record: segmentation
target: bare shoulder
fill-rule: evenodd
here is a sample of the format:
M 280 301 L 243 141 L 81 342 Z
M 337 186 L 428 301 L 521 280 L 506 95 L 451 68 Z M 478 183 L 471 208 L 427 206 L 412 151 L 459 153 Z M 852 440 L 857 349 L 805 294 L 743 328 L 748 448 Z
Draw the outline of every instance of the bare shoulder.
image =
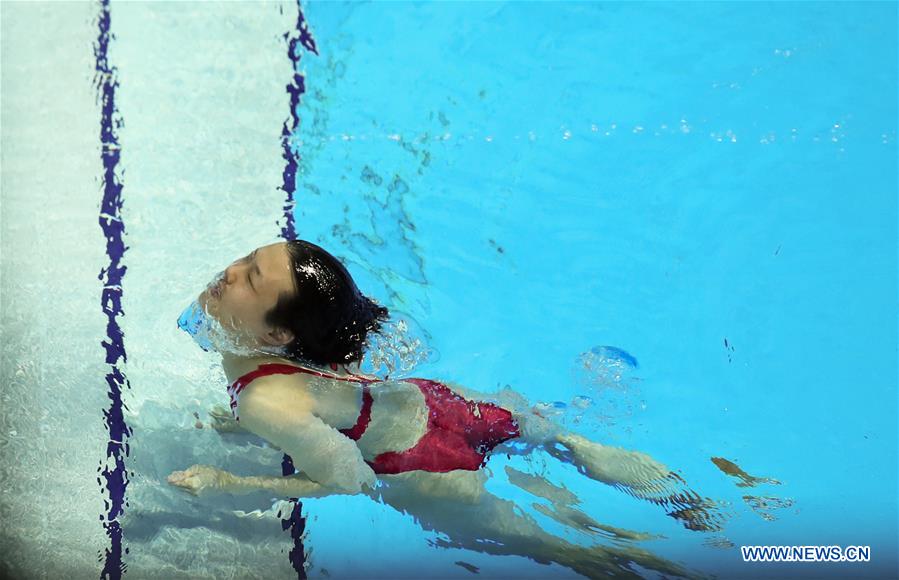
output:
M 277 414 L 282 410 L 307 411 L 313 408 L 314 400 L 308 388 L 307 377 L 300 374 L 275 374 L 257 378 L 244 387 L 238 398 L 238 412 L 242 422 Z

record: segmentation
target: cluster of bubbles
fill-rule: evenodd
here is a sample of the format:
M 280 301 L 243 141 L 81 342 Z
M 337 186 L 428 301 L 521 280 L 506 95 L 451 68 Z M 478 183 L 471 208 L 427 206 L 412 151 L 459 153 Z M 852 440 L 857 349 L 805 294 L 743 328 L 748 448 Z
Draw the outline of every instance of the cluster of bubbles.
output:
M 658 137 L 673 135 L 705 135 L 707 123 L 704 119 L 692 125 L 684 117 L 676 121 L 656 123 L 586 123 L 574 125 L 563 123 L 556 129 L 527 130 L 513 134 L 483 133 L 479 131 L 459 134 L 446 131 L 434 134 L 427 132 L 413 136 L 404 135 L 399 133 L 351 134 L 343 132 L 319 137 L 320 142 L 333 141 L 374 141 L 384 139 L 403 143 L 445 142 L 452 141 L 483 141 L 488 143 L 526 140 L 530 142 L 559 138 L 563 141 L 569 141 L 576 137 L 613 137 L 617 135 L 651 135 Z M 846 136 L 844 120 L 838 120 L 827 126 L 801 132 L 796 127 L 778 130 L 771 129 L 751 135 L 741 134 L 741 140 L 751 140 L 757 138 L 760 144 L 767 145 L 782 142 L 797 142 L 802 141 L 842 143 Z M 715 142 L 738 143 L 737 132 L 732 128 L 708 128 L 708 137 Z M 895 131 L 880 134 L 881 143 L 887 144 L 895 140 Z M 740 88 L 736 83 L 730 83 L 729 88 Z M 712 88 L 717 88 L 720 83 L 714 82 Z
M 276 347 L 261 348 L 257 346 L 248 344 L 237 334 L 226 329 L 216 317 L 209 315 L 208 306 L 204 306 L 198 297 L 192 301 L 182 312 L 178 319 L 178 327 L 188 333 L 203 350 L 209 352 L 228 352 L 240 356 L 252 356 L 260 353 L 278 355 L 283 354 L 283 349 Z M 207 284 L 207 292 L 220 283 L 224 277 L 224 272 L 220 272 Z
M 427 335 L 409 315 L 395 314 L 390 319 L 382 323 L 380 331 L 369 333 L 366 339 L 366 352 L 359 366 L 363 372 L 376 375 L 386 379 L 404 377 L 424 361 L 434 362 L 439 359 L 439 353 L 427 345 Z M 210 314 L 207 307 L 197 297 L 186 307 L 178 318 L 178 327 L 189 334 L 199 347 L 208 352 L 226 352 L 241 356 L 252 356 L 262 354 L 281 356 L 285 355 L 283 347 L 260 347 L 242 340 L 238 334 L 226 329 L 218 319 Z M 223 280 L 224 272 L 220 272 L 207 284 L 207 293 Z
M 578 368 L 581 375 L 580 379 L 593 388 L 604 389 L 621 389 L 628 378 L 638 366 L 636 358 L 622 349 L 611 346 L 596 346 L 586 353 L 580 355 Z
M 225 329 L 222 324 L 203 307 L 199 300 L 193 300 L 184 310 L 178 318 L 178 327 L 188 333 L 203 350 L 209 352 L 227 352 L 242 356 L 251 356 L 260 354 L 260 349 L 243 344 L 239 337 Z M 264 351 L 268 354 L 277 354 L 279 353 Z
M 578 392 L 583 393 L 573 397 L 569 402 L 559 401 L 537 403 L 534 408 L 543 416 L 552 417 L 557 421 L 569 427 L 592 423 L 598 426 L 611 427 L 631 416 L 637 408 L 646 408 L 636 384 L 640 379 L 633 374 L 638 367 L 637 359 L 622 349 L 611 346 L 597 346 L 578 356 L 573 373 L 573 382 Z
M 410 316 L 394 312 L 389 320 L 382 323 L 379 332 L 370 332 L 366 339 L 366 351 L 360 366 L 363 372 L 380 376 L 386 380 L 406 377 L 418 366 L 425 362 L 437 362 L 440 353 L 428 345 L 427 334 Z

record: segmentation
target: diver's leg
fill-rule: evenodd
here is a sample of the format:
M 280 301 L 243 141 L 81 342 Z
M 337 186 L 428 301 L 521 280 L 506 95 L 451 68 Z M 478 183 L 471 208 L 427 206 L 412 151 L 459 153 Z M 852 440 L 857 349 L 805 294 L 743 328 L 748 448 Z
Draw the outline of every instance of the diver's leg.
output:
M 573 464 L 582 472 L 593 479 L 612 485 L 623 485 L 635 490 L 654 491 L 663 489 L 666 482 L 670 482 L 671 470 L 645 453 L 601 444 L 574 433 L 562 433 L 554 435 L 553 440 L 557 445 L 547 445 L 547 451 L 555 457 Z
M 557 485 L 542 475 L 518 470 L 507 464 L 505 470 L 511 484 L 537 497 L 547 500 L 550 504 L 533 503 L 532 507 L 542 514 L 553 519 L 559 523 L 582 533 L 593 535 L 601 534 L 622 541 L 642 541 L 656 539 L 660 537 L 644 532 L 634 531 L 602 523 L 575 507 L 582 502 L 575 494 L 562 485 Z
M 469 399 L 495 401 L 510 411 L 519 427 L 520 436 L 497 448 L 498 452 L 514 454 L 527 454 L 538 448 L 542 448 L 559 460 L 574 464 L 581 472 L 595 480 L 614 486 L 625 486 L 635 493 L 662 491 L 670 484 L 671 471 L 664 465 L 644 453 L 598 444 L 574 433 L 568 432 L 557 423 L 539 414 L 521 394 L 507 387 L 492 395 L 477 392 L 455 383 L 446 383 L 455 391 Z
M 465 493 L 466 501 L 456 501 L 448 496 L 437 497 L 411 489 L 408 482 L 396 483 L 392 482 L 380 489 L 379 499 L 399 511 L 411 514 L 423 528 L 441 532 L 450 538 L 449 545 L 496 555 L 520 555 L 545 564 L 553 562 L 571 569 L 590 578 L 606 578 L 610 577 L 640 578 L 640 574 L 627 567 L 632 563 L 666 574 L 686 575 L 685 571 L 673 563 L 659 558 L 645 550 L 634 547 L 616 548 L 573 544 L 544 531 L 532 517 L 524 512 L 513 502 L 499 497 L 481 489 L 475 502 L 470 493 Z
M 495 448 L 495 452 L 521 455 L 528 454 L 537 449 L 543 449 L 557 459 L 574 465 L 582 473 L 595 480 L 612 486 L 633 496 L 662 506 L 670 516 L 680 520 L 689 529 L 706 531 L 720 529 L 724 518 L 713 501 L 702 497 L 687 487 L 685 481 L 666 466 L 644 453 L 596 443 L 578 434 L 566 431 L 561 425 L 537 412 L 522 394 L 508 387 L 501 389 L 495 393 L 482 393 L 447 380 L 446 385 L 459 394 L 471 400 L 495 402 L 511 412 L 519 426 L 520 436 Z
M 497 452 L 516 454 L 527 454 L 538 448 L 542 449 L 558 460 L 574 465 L 582 473 L 595 480 L 612 486 L 630 495 L 662 506 L 668 515 L 677 519 L 688 529 L 702 531 L 721 530 L 725 517 L 713 500 L 700 496 L 688 487 L 685 481 L 666 466 L 644 453 L 601 444 L 574 433 L 565 431 L 563 427 L 531 410 L 517 406 L 513 414 L 520 427 L 521 436 L 496 448 Z
M 589 477 L 608 484 L 640 488 L 659 480 L 665 480 L 672 473 L 667 467 L 644 453 L 598 444 L 574 433 L 568 432 L 554 421 L 539 414 L 522 394 L 508 387 L 493 393 L 482 393 L 453 382 L 444 383 L 454 391 L 471 400 L 494 401 L 510 411 L 518 424 L 521 434 L 510 448 L 503 447 L 503 452 L 516 453 L 527 453 L 538 447 L 544 448 L 556 458 L 573 464 Z
M 561 433 L 554 437 L 555 443 L 543 446 L 550 455 L 575 465 L 580 472 L 595 480 L 608 484 L 633 496 L 661 506 L 668 515 L 680 521 L 688 529 L 699 531 L 713 531 L 721 529 L 726 518 L 715 501 L 701 496 L 688 487 L 684 479 L 645 453 L 600 444 L 573 433 Z
M 525 513 L 514 503 L 491 494 L 484 487 L 487 473 L 460 470 L 444 474 L 417 471 L 394 475 L 380 475 L 384 485 L 364 493 L 402 512 L 411 514 L 422 527 L 442 533 L 450 538 L 450 545 L 496 555 L 520 555 L 541 563 L 555 562 L 590 578 L 607 578 L 611 575 L 626 578 L 640 578 L 640 574 L 626 567 L 632 563 L 666 574 L 686 575 L 681 568 L 646 551 L 635 547 L 615 548 L 596 546 L 587 547 L 571 543 L 545 532 L 533 518 Z M 241 494 L 256 490 L 266 490 L 293 497 L 323 497 L 327 491 L 301 474 L 288 477 L 260 476 L 241 477 L 216 469 L 215 479 L 223 482 L 215 490 Z
M 574 465 L 583 473 L 591 478 L 613 486 L 626 486 L 635 490 L 645 489 L 650 490 L 668 481 L 672 473 L 666 466 L 644 453 L 596 443 L 578 434 L 566 431 L 563 427 L 554 421 L 541 415 L 529 405 L 524 397 L 510 389 L 506 389 L 496 396 L 504 396 L 503 405 L 511 411 L 520 431 L 520 436 L 497 448 L 499 452 L 518 454 L 527 453 L 537 448 L 542 448 L 555 458 Z
M 507 387 L 491 394 L 478 392 L 453 382 L 445 382 L 448 386 L 468 399 L 495 401 L 501 406 L 511 411 L 519 427 L 521 434 L 507 450 L 505 445 L 501 451 L 512 453 L 527 453 L 540 446 L 558 459 L 573 464 L 587 476 L 610 485 L 622 485 L 634 488 L 653 487 L 653 482 L 664 482 L 672 473 L 667 467 L 644 453 L 599 444 L 574 433 L 566 431 L 561 425 L 539 414 L 522 394 Z

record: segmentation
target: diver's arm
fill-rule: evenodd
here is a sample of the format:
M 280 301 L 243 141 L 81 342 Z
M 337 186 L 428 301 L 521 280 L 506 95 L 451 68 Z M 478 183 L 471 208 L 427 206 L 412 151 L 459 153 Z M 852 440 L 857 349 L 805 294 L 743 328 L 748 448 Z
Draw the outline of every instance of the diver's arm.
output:
M 374 487 L 377 480 L 373 470 L 365 462 L 355 442 L 325 423 L 311 412 L 311 399 L 296 389 L 285 388 L 285 384 L 270 380 L 278 377 L 263 377 L 244 389 L 238 401 L 238 413 L 242 427 L 262 437 L 288 454 L 300 470 L 307 474 L 311 482 L 328 490 L 321 495 L 333 493 L 357 493 L 364 491 L 363 486 Z
M 313 498 L 343 493 L 348 493 L 318 484 L 310 480 L 303 473 L 288 477 L 260 476 L 239 476 L 211 465 L 194 465 L 183 471 L 174 471 L 166 478 L 169 483 L 196 496 L 206 496 L 211 494 L 226 493 L 241 495 L 263 490 L 286 496 Z
M 237 495 L 242 495 L 262 490 L 269 491 L 283 497 L 316 498 L 339 494 L 350 493 L 330 487 L 326 487 L 309 479 L 305 474 L 301 473 L 285 477 L 278 477 L 266 475 L 258 476 L 239 476 L 229 473 L 222 486 L 221 491 Z
M 430 502 L 444 500 L 460 504 L 477 504 L 487 493 L 484 485 L 488 476 L 484 470 L 459 470 L 438 473 L 417 470 L 395 474 L 386 474 L 378 477 L 386 485 L 377 489 L 363 489 L 363 493 L 372 497 L 387 490 L 394 490 L 410 499 L 415 498 Z M 250 476 L 239 476 L 225 472 L 221 472 L 222 485 L 216 488 L 220 491 L 240 495 L 262 490 L 274 492 L 278 495 L 303 498 L 314 498 L 346 493 L 325 487 L 309 479 L 302 473 L 286 477 L 268 475 Z

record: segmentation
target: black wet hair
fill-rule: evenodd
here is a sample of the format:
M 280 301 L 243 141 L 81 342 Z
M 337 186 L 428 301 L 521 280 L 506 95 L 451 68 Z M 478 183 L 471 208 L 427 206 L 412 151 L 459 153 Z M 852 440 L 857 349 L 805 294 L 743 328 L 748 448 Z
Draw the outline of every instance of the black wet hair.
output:
M 294 282 L 294 294 L 281 294 L 274 308 L 266 314 L 266 323 L 293 332 L 294 340 L 286 345 L 287 357 L 317 364 L 360 362 L 364 354 L 365 341 L 369 332 L 379 332 L 381 323 L 389 317 L 389 310 L 362 294 L 341 261 L 319 246 L 304 240 L 287 241 L 287 249 Z

